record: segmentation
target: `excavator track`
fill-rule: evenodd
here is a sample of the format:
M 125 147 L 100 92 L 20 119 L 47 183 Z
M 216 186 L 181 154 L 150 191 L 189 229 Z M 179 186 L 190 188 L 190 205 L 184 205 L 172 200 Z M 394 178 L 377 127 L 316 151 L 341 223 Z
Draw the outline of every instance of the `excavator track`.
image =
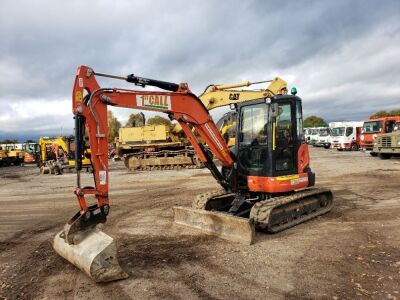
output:
M 198 158 L 193 150 L 183 149 L 185 150 L 165 150 L 154 152 L 138 152 L 133 154 L 129 154 L 124 157 L 124 162 L 126 167 L 131 171 L 142 171 L 165 170 L 176 170 L 184 168 L 187 169 L 191 169 L 202 168 L 203 165 Z
M 333 203 L 333 197 L 331 191 L 326 189 L 311 188 L 299 191 L 290 195 L 276 197 L 254 203 L 251 208 L 248 218 L 251 219 L 257 229 L 266 231 L 271 233 L 275 233 L 284 230 L 328 212 L 331 210 Z M 236 194 L 232 193 L 227 193 L 222 189 L 213 191 L 197 195 L 192 204 L 192 208 L 196 209 L 212 211 L 228 211 L 231 204 Z
M 235 193 L 228 193 L 222 189 L 208 192 L 199 195 L 192 201 L 192 208 L 182 207 L 174 207 L 174 220 L 176 224 L 199 230 L 205 233 L 210 234 L 233 241 L 248 244 L 253 244 L 256 229 L 273 233 L 279 232 L 321 215 L 330 211 L 333 204 L 333 197 L 331 191 L 324 189 L 311 188 L 304 190 L 298 191 L 293 194 L 271 198 L 253 203 L 249 198 L 243 206 L 243 209 L 235 214 L 228 213 L 235 198 Z
M 333 205 L 333 197 L 331 191 L 326 189 L 311 188 L 306 190 L 299 191 L 291 195 L 278 197 L 258 202 L 254 204 L 250 212 L 250 219 L 252 219 L 257 229 L 264 230 L 271 233 L 279 232 L 316 217 L 326 213 L 330 211 Z

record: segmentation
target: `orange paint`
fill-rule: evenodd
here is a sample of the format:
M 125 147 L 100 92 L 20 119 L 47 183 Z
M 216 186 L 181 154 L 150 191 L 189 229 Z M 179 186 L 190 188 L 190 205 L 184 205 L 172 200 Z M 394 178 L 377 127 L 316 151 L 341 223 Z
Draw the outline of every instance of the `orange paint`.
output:
M 308 185 L 308 177 L 307 173 L 301 173 L 297 179 L 280 180 L 276 179 L 279 177 L 248 176 L 247 178 L 248 186 L 251 191 L 256 192 L 275 193 L 279 193 L 292 191 L 296 189 L 306 188 Z

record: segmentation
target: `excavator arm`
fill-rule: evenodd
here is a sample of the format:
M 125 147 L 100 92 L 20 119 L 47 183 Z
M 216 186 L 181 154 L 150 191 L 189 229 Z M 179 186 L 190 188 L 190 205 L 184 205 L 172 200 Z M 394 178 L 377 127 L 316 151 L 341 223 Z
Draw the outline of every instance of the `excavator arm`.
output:
M 131 75 L 124 77 L 118 77 L 94 72 L 90 67 L 82 66 L 77 69 L 73 92 L 73 112 L 75 116 L 76 144 L 76 166 L 78 175 L 77 187 L 75 191 L 80 206 L 80 210 L 75 218 L 77 219 L 85 215 L 85 222 L 90 221 L 97 223 L 104 220 L 109 211 L 108 184 L 108 132 L 107 105 L 167 113 L 170 118 L 178 121 L 200 159 L 209 169 L 218 182 L 228 191 L 229 187 L 210 156 L 204 148 L 196 139 L 191 127 L 195 129 L 208 146 L 211 151 L 224 167 L 230 167 L 233 163 L 228 147 L 209 114 L 200 99 L 190 92 L 187 84 L 176 84 L 138 77 Z M 80 180 L 81 161 L 83 148 L 84 132 L 85 127 L 89 138 L 95 187 L 81 187 Z M 169 92 L 139 91 L 115 88 L 101 88 L 96 79 L 96 75 L 126 80 L 140 86 L 150 85 L 169 90 Z M 98 204 L 90 208 L 86 200 L 85 195 L 95 195 Z M 67 235 L 67 241 L 72 242 L 73 238 Z M 79 229 L 84 225 L 80 224 Z
M 86 66 L 82 66 L 77 69 L 72 96 L 73 102 L 72 109 L 75 117 L 75 165 L 77 172 L 77 186 L 75 190 L 80 209 L 68 222 L 54 240 L 53 247 L 59 254 L 74 264 L 96 281 L 108 281 L 125 278 L 127 275 L 122 271 L 116 258 L 116 246 L 113 239 L 97 229 L 97 224 L 105 222 L 109 211 L 108 128 L 107 105 L 166 113 L 173 120 L 177 120 L 196 152 L 199 158 L 226 191 L 230 191 L 230 187 L 214 163 L 213 158 L 195 136 L 193 130 L 197 132 L 206 143 L 213 154 L 221 163 L 225 167 L 230 167 L 234 163 L 226 144 L 203 103 L 189 89 L 186 83 L 178 84 L 138 77 L 133 75 L 122 77 L 99 73 L 95 73 L 92 69 Z M 94 180 L 94 187 L 82 187 L 80 179 L 84 146 L 85 135 L 89 137 Z M 101 88 L 97 81 L 96 76 L 118 79 L 133 83 L 139 86 L 154 86 L 168 91 L 140 91 L 116 88 Z M 96 204 L 89 205 L 88 200 L 90 196 L 95 198 Z
M 237 104 L 258 99 L 270 97 L 277 95 L 283 95 L 287 94 L 287 82 L 277 76 L 272 80 L 267 80 L 255 82 L 251 82 L 247 81 L 239 83 L 219 85 L 209 85 L 199 97 L 208 110 L 211 110 L 216 108 L 233 104 Z M 266 89 L 252 90 L 239 90 L 236 88 L 245 87 L 250 87 L 248 86 L 269 82 L 269 84 Z

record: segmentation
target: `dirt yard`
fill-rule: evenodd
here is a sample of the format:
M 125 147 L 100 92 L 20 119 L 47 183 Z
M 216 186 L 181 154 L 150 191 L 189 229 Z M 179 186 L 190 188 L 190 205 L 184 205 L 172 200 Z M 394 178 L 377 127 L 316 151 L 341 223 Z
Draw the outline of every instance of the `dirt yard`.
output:
M 357 298 L 400 299 L 400 196 L 399 191 L 400 159 L 380 160 L 363 153 L 345 152 L 312 148 L 312 169 L 317 173 L 317 185 L 333 189 L 335 206 L 328 214 L 283 232 L 273 235 L 258 232 L 256 243 L 250 246 L 236 244 L 173 226 L 172 205 L 189 205 L 195 195 L 218 187 L 207 170 L 160 171 L 129 173 L 121 163 L 112 163 L 110 199 L 112 203 L 110 217 L 103 229 L 117 240 L 121 265 L 130 275 L 128 279 L 107 284 L 96 284 L 54 252 L 51 246 L 52 237 L 78 209 L 74 194 L 75 174 L 40 176 L 36 167 L 0 167 L 0 299 L 257 299 L 352 299 Z M 85 182 L 91 183 L 89 174 L 85 174 Z

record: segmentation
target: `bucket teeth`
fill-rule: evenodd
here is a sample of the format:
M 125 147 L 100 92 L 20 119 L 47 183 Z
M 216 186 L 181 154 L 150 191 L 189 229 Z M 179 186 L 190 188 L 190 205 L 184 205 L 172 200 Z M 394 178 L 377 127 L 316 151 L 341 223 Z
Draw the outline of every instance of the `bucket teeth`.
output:
M 68 261 L 80 269 L 96 282 L 106 282 L 128 278 L 128 274 L 124 272 L 121 268 L 117 258 L 117 248 L 114 239 L 98 229 L 94 229 L 92 230 L 79 233 L 78 244 L 68 244 L 64 238 L 64 231 L 59 232 L 55 237 L 53 243 L 53 247 L 56 252 Z

